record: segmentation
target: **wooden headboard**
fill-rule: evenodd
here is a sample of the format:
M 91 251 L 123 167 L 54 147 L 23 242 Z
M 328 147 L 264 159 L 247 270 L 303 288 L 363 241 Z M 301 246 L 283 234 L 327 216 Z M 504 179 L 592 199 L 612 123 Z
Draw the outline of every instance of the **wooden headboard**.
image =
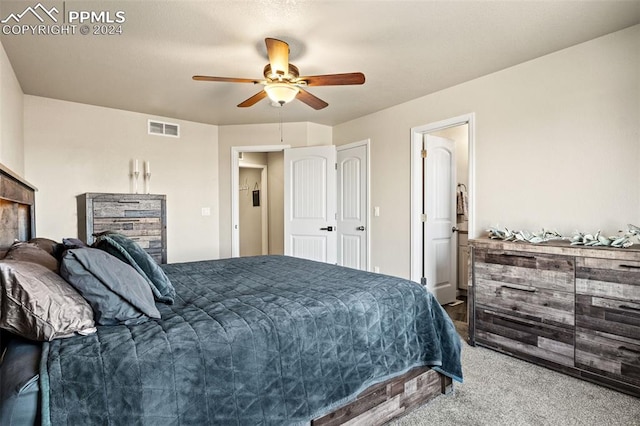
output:
M 11 245 L 15 240 L 25 241 L 35 237 L 35 192 L 37 189 L 9 169 L 0 164 L 0 249 L 5 249 Z

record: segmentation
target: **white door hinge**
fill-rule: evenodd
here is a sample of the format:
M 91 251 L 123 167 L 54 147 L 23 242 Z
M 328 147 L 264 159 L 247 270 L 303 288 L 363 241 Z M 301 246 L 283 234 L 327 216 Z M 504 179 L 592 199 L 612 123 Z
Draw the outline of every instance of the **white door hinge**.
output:
M 427 222 L 427 215 L 425 214 L 421 214 L 421 221 L 423 222 Z

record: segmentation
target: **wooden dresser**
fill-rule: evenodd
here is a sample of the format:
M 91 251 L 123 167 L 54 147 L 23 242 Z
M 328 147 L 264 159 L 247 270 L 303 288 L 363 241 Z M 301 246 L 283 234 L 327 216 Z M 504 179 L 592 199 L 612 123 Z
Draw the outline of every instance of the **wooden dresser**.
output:
M 535 244 L 520 243 L 486 239 L 478 239 L 468 242 L 471 248 L 472 282 L 469 310 L 469 340 L 472 345 L 477 344 L 584 379 L 598 383 L 640 397 L 640 250 L 632 248 L 620 249 L 572 246 L 563 241 Z
M 159 263 L 167 263 L 166 222 L 166 196 L 153 194 L 124 194 L 102 193 L 87 193 L 77 196 L 78 212 L 78 237 L 88 244 L 92 244 L 94 240 L 93 234 L 109 230 L 123 234 L 135 241 L 143 248 Z

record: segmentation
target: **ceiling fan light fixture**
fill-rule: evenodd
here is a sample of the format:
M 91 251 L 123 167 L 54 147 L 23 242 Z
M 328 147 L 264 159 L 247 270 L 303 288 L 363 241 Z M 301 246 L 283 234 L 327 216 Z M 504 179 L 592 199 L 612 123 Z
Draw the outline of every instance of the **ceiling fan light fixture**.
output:
M 281 105 L 292 101 L 297 95 L 299 91 L 297 87 L 290 84 L 284 83 L 273 83 L 265 85 L 265 90 L 269 98 L 274 102 Z

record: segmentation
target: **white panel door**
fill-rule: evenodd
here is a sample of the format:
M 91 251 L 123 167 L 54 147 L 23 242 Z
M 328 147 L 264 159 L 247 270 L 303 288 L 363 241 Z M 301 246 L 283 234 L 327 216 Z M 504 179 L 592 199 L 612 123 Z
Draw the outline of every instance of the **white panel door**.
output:
M 338 163 L 337 184 L 338 208 L 338 241 L 337 252 L 339 265 L 367 271 L 368 247 L 368 176 L 367 145 L 363 144 L 343 149 L 339 148 L 337 153 Z
M 337 258 L 336 248 L 337 244 L 336 219 L 336 151 L 335 146 L 319 146 L 290 149 L 284 149 L 285 194 L 284 241 L 286 255 L 336 264 Z
M 457 277 L 456 259 L 457 251 L 453 230 L 456 224 L 456 210 L 455 199 L 456 175 L 455 141 L 448 139 L 425 134 L 424 145 L 426 156 L 424 160 L 424 211 L 426 218 L 424 229 L 424 270 L 427 286 L 434 294 L 440 304 L 450 303 L 456 299 Z

